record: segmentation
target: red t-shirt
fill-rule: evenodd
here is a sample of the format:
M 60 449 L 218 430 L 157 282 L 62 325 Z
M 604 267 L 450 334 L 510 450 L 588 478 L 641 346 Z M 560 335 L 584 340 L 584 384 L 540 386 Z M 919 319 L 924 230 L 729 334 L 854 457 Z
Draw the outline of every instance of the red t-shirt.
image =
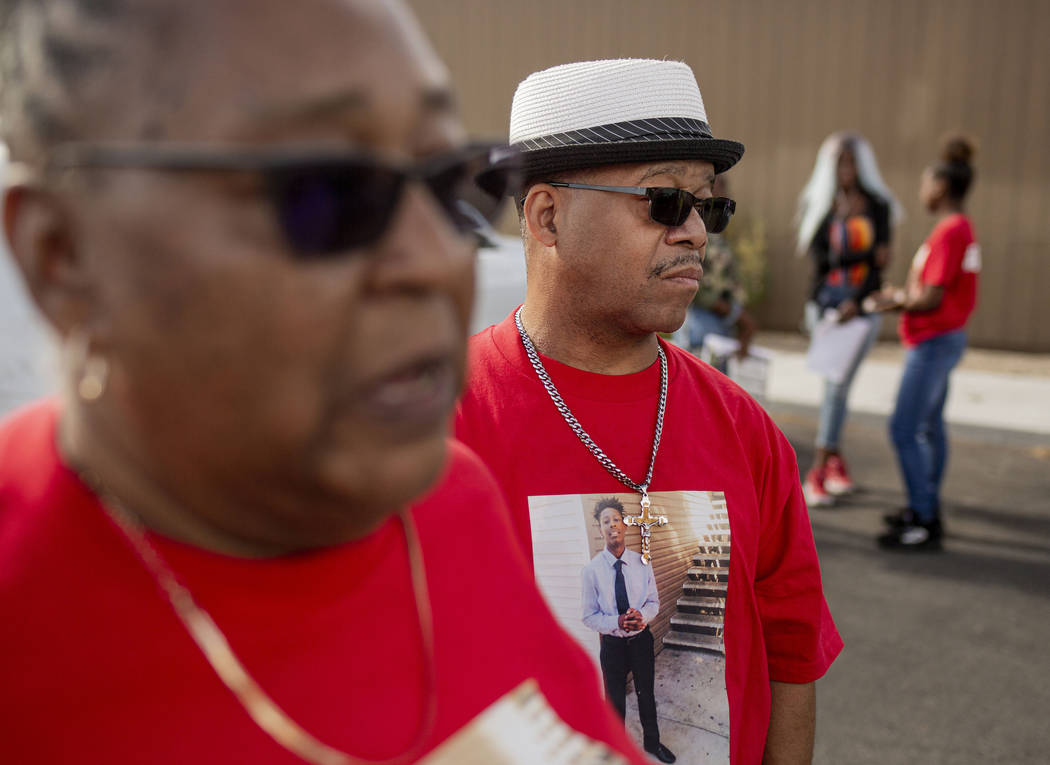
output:
M 969 219 L 961 213 L 947 217 L 938 223 L 915 255 L 909 272 L 906 288 L 910 296 L 917 296 L 925 285 L 943 286 L 944 290 L 942 301 L 936 310 L 922 312 L 902 312 L 899 321 L 899 333 L 904 345 L 912 346 L 932 338 L 964 327 L 976 304 L 978 281 L 978 275 L 981 269 L 981 253 Z
M 61 462 L 54 445 L 56 408 L 48 402 L 21 411 L 0 427 L 0 709 L 0 745 L 4 762 L 300 763 L 259 729 L 217 678 L 130 547 L 85 486 Z M 280 707 L 317 739 L 362 758 L 389 758 L 407 749 L 417 732 L 423 703 L 422 650 L 400 521 L 393 519 L 365 539 L 318 552 L 267 560 L 234 559 L 153 536 L 153 544 L 224 632 L 243 663 Z M 630 762 L 644 762 L 601 697 L 596 675 L 587 657 L 555 623 L 535 587 L 504 520 L 497 488 L 474 454 L 455 441 L 443 482 L 413 509 L 426 566 L 435 629 L 437 722 L 426 748 L 431 749 L 525 679 L 536 678 L 547 699 L 569 725 L 628 754 Z
M 759 405 L 734 383 L 683 350 L 662 342 L 668 357 L 669 387 L 664 427 L 650 492 L 688 491 L 724 492 L 732 536 L 724 631 L 731 761 L 741 765 L 761 762 L 769 720 L 771 680 L 805 684 L 822 676 L 843 646 L 823 597 L 819 567 L 793 449 Z M 504 490 L 518 538 L 532 555 L 528 497 L 629 492 L 598 463 L 558 413 L 528 360 L 511 317 L 471 338 L 468 384 L 456 419 L 457 436 L 480 454 Z M 602 449 L 628 475 L 638 480 L 648 468 L 660 389 L 659 363 L 630 376 L 587 373 L 547 358 L 541 359 L 573 414 Z

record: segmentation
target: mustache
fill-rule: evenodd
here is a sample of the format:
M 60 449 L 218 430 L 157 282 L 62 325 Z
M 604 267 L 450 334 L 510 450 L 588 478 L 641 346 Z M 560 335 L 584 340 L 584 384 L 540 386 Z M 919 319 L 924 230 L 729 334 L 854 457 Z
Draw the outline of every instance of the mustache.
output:
M 670 269 L 684 264 L 695 265 L 702 267 L 704 259 L 697 250 L 687 254 L 682 254 L 675 257 L 670 260 L 660 264 L 650 270 L 650 277 L 658 277 Z

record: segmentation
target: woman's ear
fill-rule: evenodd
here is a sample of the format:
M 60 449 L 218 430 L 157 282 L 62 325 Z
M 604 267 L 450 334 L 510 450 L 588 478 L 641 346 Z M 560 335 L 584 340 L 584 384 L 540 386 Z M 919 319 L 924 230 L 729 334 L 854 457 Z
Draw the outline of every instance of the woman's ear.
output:
M 949 185 L 946 178 L 938 176 L 934 176 L 933 181 L 933 187 L 934 199 L 938 204 L 947 198 L 949 194 Z
M 3 227 L 10 250 L 31 296 L 41 312 L 57 332 L 65 338 L 73 328 L 84 325 L 89 313 L 89 281 L 83 261 L 76 249 L 72 220 L 59 197 L 45 188 L 29 183 L 12 185 L 4 191 L 2 203 Z
M 557 228 L 555 222 L 557 211 L 558 198 L 553 187 L 546 184 L 536 184 L 531 187 L 523 204 L 523 218 L 531 236 L 546 247 L 553 247 L 557 241 Z

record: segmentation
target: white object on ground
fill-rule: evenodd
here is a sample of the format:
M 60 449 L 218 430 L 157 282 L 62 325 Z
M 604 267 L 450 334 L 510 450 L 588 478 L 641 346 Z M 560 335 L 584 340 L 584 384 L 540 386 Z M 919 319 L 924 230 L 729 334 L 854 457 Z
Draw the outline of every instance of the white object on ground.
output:
M 721 367 L 724 359 L 727 374 L 731 379 L 745 389 L 752 397 L 761 402 L 766 397 L 770 366 L 774 357 L 774 352 L 764 347 L 751 345 L 745 358 L 739 358 L 740 343 L 737 339 L 713 334 L 707 334 L 698 357 L 715 367 Z

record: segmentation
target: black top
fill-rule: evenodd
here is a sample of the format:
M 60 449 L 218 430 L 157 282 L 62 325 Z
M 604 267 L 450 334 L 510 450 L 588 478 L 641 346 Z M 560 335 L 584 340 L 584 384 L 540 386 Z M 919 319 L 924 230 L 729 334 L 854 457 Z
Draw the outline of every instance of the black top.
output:
M 862 189 L 868 203 L 865 213 L 845 217 L 837 216 L 834 209 L 830 210 L 818 228 L 808 250 L 814 259 L 815 275 L 811 298 L 824 310 L 836 307 L 847 299 L 853 299 L 859 307 L 863 298 L 881 287 L 881 270 L 876 262 L 875 255 L 877 247 L 890 242 L 890 206 L 880 198 Z

